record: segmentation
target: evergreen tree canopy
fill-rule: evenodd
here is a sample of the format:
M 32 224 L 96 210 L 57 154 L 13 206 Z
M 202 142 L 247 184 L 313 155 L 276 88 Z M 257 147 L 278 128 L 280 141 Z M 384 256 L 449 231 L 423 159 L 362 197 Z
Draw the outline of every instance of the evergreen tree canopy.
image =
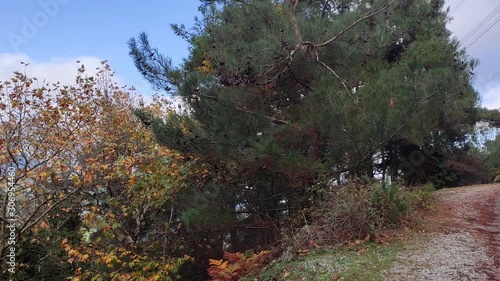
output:
M 419 147 L 445 136 L 455 144 L 464 140 L 475 122 L 472 117 L 478 98 L 470 83 L 477 61 L 471 60 L 445 27 L 449 18 L 443 8 L 444 0 L 337 0 L 283 1 L 271 0 L 249 1 L 226 0 L 222 1 L 203 1 L 200 10 L 203 16 L 191 30 L 174 24 L 173 30 L 191 44 L 189 57 L 179 66 L 173 66 L 171 60 L 152 47 L 145 32 L 129 41 L 130 53 L 139 71 L 156 87 L 181 98 L 188 107 L 188 111 L 166 117 L 137 112 L 144 122 L 151 125 L 159 141 L 167 146 L 203 158 L 221 176 L 212 178 L 207 184 L 215 184 L 231 200 L 227 210 L 240 231 L 252 217 L 251 226 L 256 226 L 257 217 L 268 222 L 279 222 L 281 217 L 308 204 L 307 195 L 318 187 L 324 187 L 341 174 L 374 177 L 374 158 L 406 143 Z M 391 170 L 396 175 L 400 172 L 398 166 L 388 160 L 401 156 L 399 152 L 392 157 L 384 158 L 380 167 Z

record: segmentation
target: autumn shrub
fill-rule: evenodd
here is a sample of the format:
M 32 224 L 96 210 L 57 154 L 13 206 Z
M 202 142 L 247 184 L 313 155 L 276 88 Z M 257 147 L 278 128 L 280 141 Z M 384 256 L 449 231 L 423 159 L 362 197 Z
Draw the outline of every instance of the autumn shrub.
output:
M 134 92 L 113 83 L 111 68 L 104 63 L 94 76 L 88 76 L 83 66 L 79 67 L 75 84 L 66 86 L 41 82 L 17 71 L 11 80 L 0 82 L 0 151 L 9 151 L 0 155 L 0 182 L 7 182 L 5 167 L 15 167 L 16 196 L 17 211 L 15 215 L 19 248 L 17 257 L 20 265 L 14 280 L 178 280 L 186 263 L 191 264 L 198 253 L 188 243 L 183 227 L 180 217 L 182 210 L 178 197 L 207 176 L 195 158 L 157 144 L 154 133 L 132 113 L 136 107 Z M 172 110 L 159 99 L 155 98 L 150 105 L 138 104 L 143 110 L 166 117 Z M 5 255 L 9 246 L 4 239 L 0 244 L 0 254 Z M 9 280 L 5 270 L 0 270 L 0 280 Z M 58 266 L 57 274 L 52 272 L 54 263 Z M 6 215 L 5 203 L 2 209 Z
M 225 252 L 223 259 L 218 260 L 210 259 L 210 267 L 208 271 L 212 281 L 237 281 L 248 275 L 258 272 L 262 267 L 267 262 L 272 258 L 272 253 L 269 251 L 262 251 L 258 253 L 238 253 L 240 252 L 233 253 Z

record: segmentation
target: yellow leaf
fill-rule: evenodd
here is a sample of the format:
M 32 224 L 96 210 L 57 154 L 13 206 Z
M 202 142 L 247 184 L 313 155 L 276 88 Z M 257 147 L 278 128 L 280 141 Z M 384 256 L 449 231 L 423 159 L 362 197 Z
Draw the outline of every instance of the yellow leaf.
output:
M 73 175 L 75 176 L 72 176 L 72 179 L 75 184 L 79 184 L 81 182 L 79 177 L 77 175 Z
M 222 258 L 221 260 L 209 259 L 209 264 L 212 266 L 220 266 L 223 262 Z
M 219 267 L 221 269 L 226 269 L 228 266 L 228 262 L 226 261 L 222 263 Z
M 107 264 L 109 264 L 114 260 L 114 256 L 110 255 L 107 255 L 103 257 L 103 261 Z
M 88 260 L 89 255 L 87 254 L 85 254 L 79 259 L 84 262 Z

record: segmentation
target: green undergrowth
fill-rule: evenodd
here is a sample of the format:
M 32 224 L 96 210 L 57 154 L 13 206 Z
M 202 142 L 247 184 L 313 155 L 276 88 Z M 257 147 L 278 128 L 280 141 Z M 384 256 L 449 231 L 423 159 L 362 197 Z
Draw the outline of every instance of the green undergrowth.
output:
M 271 265 L 258 276 L 254 276 L 244 280 L 279 281 L 297 281 L 301 280 L 314 281 L 351 280 L 383 280 L 384 276 L 391 266 L 396 260 L 398 255 L 404 248 L 404 242 L 397 241 L 390 244 L 379 245 L 372 242 L 360 244 L 353 248 L 340 247 L 336 249 L 328 250 L 315 250 L 307 255 L 288 262 L 282 262 L 278 261 Z

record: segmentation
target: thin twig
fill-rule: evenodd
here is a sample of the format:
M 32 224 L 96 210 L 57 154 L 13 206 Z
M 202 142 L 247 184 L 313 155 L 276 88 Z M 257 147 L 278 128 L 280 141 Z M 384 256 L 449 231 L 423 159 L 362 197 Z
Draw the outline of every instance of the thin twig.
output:
M 349 30 L 361 22 L 369 18 L 379 14 L 383 12 L 389 8 L 389 7 L 396 0 L 393 0 L 387 4 L 382 8 L 379 10 L 372 13 L 370 13 L 363 17 L 355 21 L 350 25 L 346 28 L 341 31 L 331 38 L 324 42 L 319 44 L 315 44 L 314 47 L 322 47 L 327 45 L 333 42 Z
M 351 91 L 343 79 L 330 67 L 319 59 L 319 55 L 317 51 L 316 52 L 316 61 L 333 73 L 336 78 L 339 79 L 339 80 L 346 90 L 351 98 L 355 103 L 358 103 L 357 99 L 353 96 L 352 97 Z
M 242 107 L 240 106 L 233 106 L 222 103 L 218 98 L 214 96 L 210 96 L 201 94 L 196 94 L 199 96 L 208 99 L 213 100 L 221 104 L 221 105 L 233 108 L 241 112 L 256 116 L 262 117 L 269 120 L 274 123 L 279 124 L 291 124 L 288 121 L 265 115 L 260 114 Z

